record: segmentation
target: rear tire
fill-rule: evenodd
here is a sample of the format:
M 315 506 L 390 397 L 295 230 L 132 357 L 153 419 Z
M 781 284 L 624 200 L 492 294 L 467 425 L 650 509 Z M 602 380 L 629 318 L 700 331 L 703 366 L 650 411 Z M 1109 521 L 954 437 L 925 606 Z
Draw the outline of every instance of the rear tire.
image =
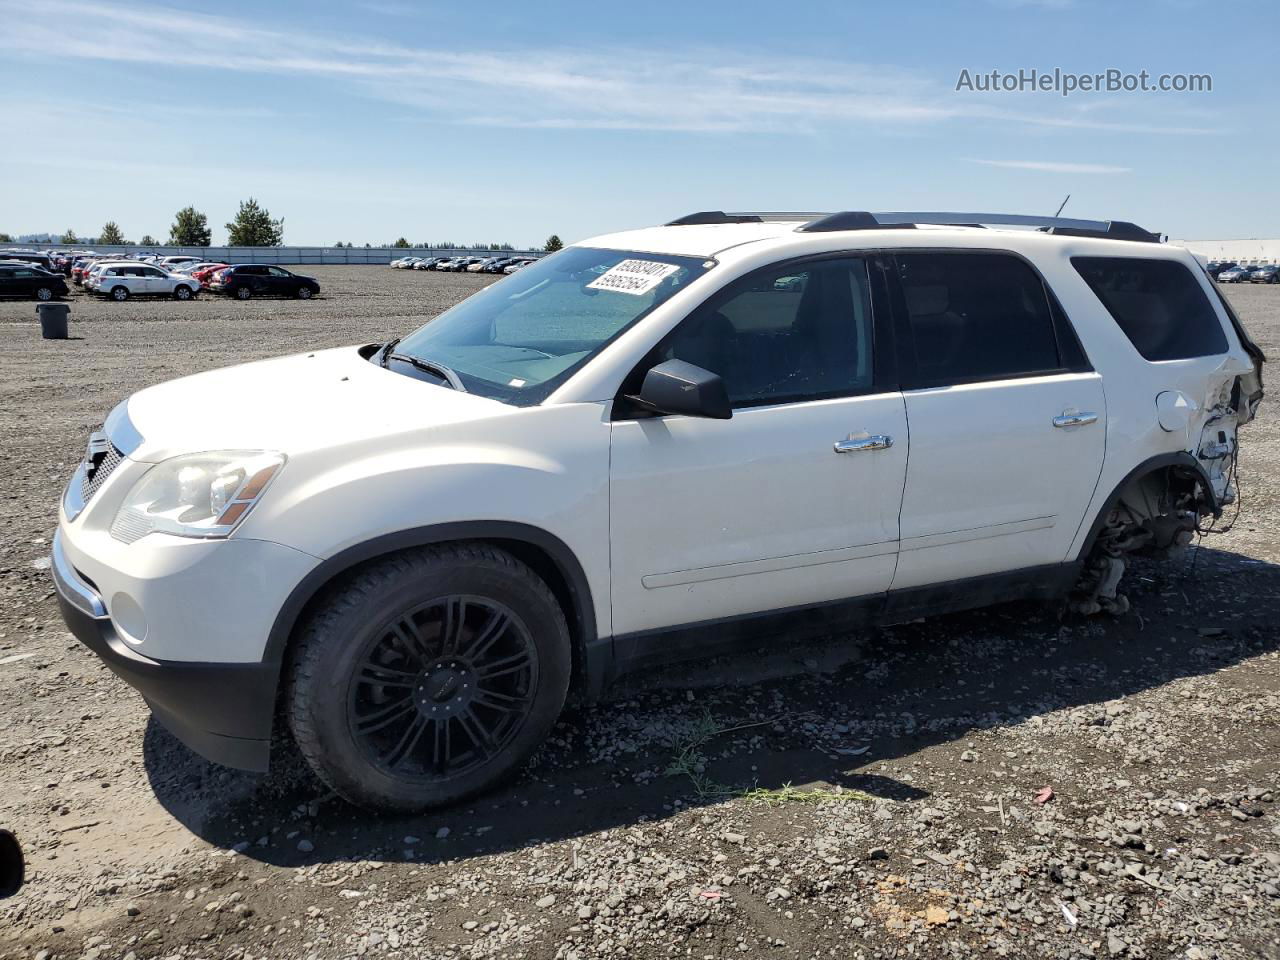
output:
M 124 302 L 129 298 L 130 294 L 129 290 L 125 287 L 121 286 L 116 286 L 111 289 L 109 294 L 111 298 L 118 302 Z
M 289 656 L 284 705 L 296 744 L 316 774 L 349 802 L 379 811 L 411 813 L 458 802 L 489 789 L 515 774 L 549 734 L 566 700 L 571 670 L 570 637 L 563 613 L 544 581 L 510 554 L 484 544 L 454 544 L 398 553 L 356 569 L 302 627 Z
M 241 300 L 247 300 L 251 298 L 252 294 L 252 290 L 246 286 L 238 287 L 235 292 L 236 297 Z

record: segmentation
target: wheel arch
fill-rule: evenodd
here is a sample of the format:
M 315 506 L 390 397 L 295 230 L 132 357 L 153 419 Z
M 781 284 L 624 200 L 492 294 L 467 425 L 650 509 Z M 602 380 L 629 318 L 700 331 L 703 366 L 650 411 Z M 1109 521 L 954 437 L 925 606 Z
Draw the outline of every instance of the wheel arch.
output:
M 1155 474 L 1167 473 L 1175 478 L 1193 480 L 1200 485 L 1215 516 L 1221 515 L 1221 507 L 1209 477 L 1202 464 L 1186 450 L 1153 456 L 1144 460 L 1127 473 L 1115 486 L 1094 516 L 1087 536 L 1076 558 L 1079 562 L 1087 559 L 1110 512 L 1116 507 L 1127 488 L 1132 484 Z
M 560 603 L 570 630 L 572 645 L 571 692 L 590 700 L 600 694 L 609 664 L 601 663 L 592 593 L 585 572 L 573 551 L 555 535 L 531 525 L 507 521 L 461 521 L 407 529 L 385 534 L 348 548 L 323 561 L 296 585 L 279 611 L 269 633 L 263 660 L 277 670 L 277 687 L 291 638 L 311 606 L 320 600 L 327 587 L 357 567 L 378 558 L 409 549 L 456 542 L 484 542 L 512 554 L 541 577 Z

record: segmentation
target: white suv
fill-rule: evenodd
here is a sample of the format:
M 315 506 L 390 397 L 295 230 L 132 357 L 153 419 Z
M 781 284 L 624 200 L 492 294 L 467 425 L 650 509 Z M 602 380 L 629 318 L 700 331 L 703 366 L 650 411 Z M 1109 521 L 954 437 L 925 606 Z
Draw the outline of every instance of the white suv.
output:
M 548 733 L 571 692 L 594 699 L 622 672 L 753 643 L 1024 598 L 1069 598 L 1084 611 L 1124 606 L 1116 588 L 1128 551 L 1182 544 L 1232 502 L 1237 428 L 1251 419 L 1262 396 L 1262 356 L 1194 257 L 1131 224 L 974 214 L 844 214 L 819 217 L 706 213 L 569 247 L 477 293 L 400 341 L 302 354 L 193 376 L 138 392 L 112 411 L 66 490 L 52 560 L 62 611 L 72 631 L 145 696 L 158 719 L 203 756 L 232 766 L 265 770 L 276 707 L 314 770 L 347 799 L 378 809 L 417 810 L 471 796 L 519 769 Z
M 172 297 L 179 300 L 191 300 L 200 289 L 200 283 L 188 275 L 171 273 L 152 265 L 139 262 L 112 261 L 96 265 L 85 279 L 85 288 L 120 302 L 139 295 Z

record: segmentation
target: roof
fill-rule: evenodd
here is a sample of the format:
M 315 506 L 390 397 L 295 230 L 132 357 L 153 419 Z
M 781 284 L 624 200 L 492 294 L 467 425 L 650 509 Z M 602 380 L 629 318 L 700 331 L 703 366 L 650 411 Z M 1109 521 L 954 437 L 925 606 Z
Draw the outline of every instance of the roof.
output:
M 1159 236 L 1125 221 L 1097 221 L 1066 218 L 979 213 L 872 213 L 853 211 L 831 214 L 809 213 L 785 214 L 726 214 L 716 211 L 689 215 L 665 225 L 609 234 L 585 240 L 581 245 L 667 254 L 710 257 L 740 245 L 769 241 L 771 245 L 785 245 L 836 233 L 855 241 L 850 247 L 902 246 L 905 230 L 930 232 L 930 242 L 943 239 L 973 240 L 976 235 L 1027 238 L 1035 236 L 1050 238 L 1084 237 L 1107 240 L 1112 243 L 1159 242 Z

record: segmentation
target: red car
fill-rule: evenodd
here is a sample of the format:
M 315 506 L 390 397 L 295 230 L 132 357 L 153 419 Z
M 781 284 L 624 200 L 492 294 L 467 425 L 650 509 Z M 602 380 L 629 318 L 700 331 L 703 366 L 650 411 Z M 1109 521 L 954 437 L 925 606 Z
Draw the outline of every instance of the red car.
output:
M 207 287 L 212 279 L 213 274 L 227 267 L 228 264 L 218 263 L 192 271 L 191 276 L 200 283 L 202 287 Z

